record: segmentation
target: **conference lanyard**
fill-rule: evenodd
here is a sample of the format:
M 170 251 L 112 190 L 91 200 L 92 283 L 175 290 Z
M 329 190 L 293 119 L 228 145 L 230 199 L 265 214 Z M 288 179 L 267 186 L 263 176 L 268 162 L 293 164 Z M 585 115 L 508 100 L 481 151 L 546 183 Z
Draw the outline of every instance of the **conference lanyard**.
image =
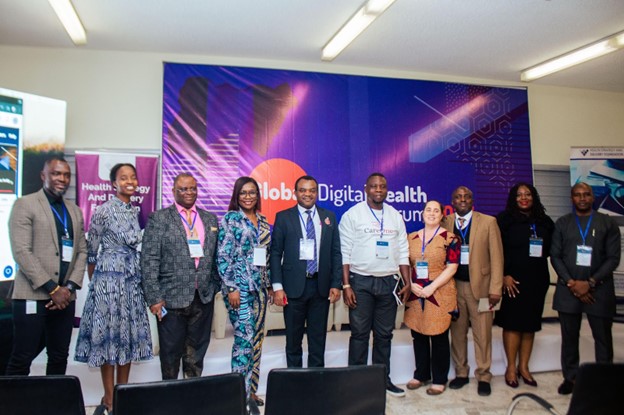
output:
M 532 231 L 532 234 L 533 238 L 537 238 L 536 230 L 536 226 L 535 224 L 531 224 L 530 227 Z
M 424 252 L 427 245 L 429 245 L 433 239 L 437 234 L 440 228 L 440 226 L 439 225 L 434 234 L 429 240 L 429 241 L 425 243 L 426 237 L 426 232 L 424 228 L 423 229 L 423 236 L 421 252 L 421 256 L 424 260 Z
M 303 225 L 303 229 L 305 229 L 307 231 L 307 223 L 303 218 L 299 209 L 297 209 L 301 222 Z M 315 208 L 313 209 L 308 209 L 306 210 L 311 210 L 310 217 L 312 221 L 313 227 L 314 225 L 314 218 L 316 213 L 316 209 Z M 308 232 L 303 232 L 303 239 L 307 239 L 307 233 Z
M 63 217 L 62 219 L 60 215 L 52 205 L 50 205 L 51 208 L 54 214 L 59 221 L 63 226 L 66 238 L 70 239 L 70 236 L 68 231 L 67 220 L 67 212 L 64 204 L 61 203 L 63 213 Z
M 378 218 L 373 210 L 370 206 L 368 206 L 371 212 L 375 219 L 379 222 L 380 226 L 380 239 L 384 238 L 383 237 L 384 223 L 383 225 L 384 220 L 383 215 L 383 206 L 382 204 L 381 216 L 381 220 Z
M 593 216 L 593 211 L 591 215 L 590 213 L 590 216 L 584 231 L 581 228 L 580 220 L 579 219 L 578 214 L 577 216 L 575 212 L 575 217 L 578 228 L 583 241 L 583 245 L 586 245 L 586 239 L 588 232 L 589 231 Z
M 197 212 L 193 212 L 195 213 L 192 223 L 188 223 L 187 219 L 180 213 L 179 214 L 185 224 L 189 230 L 190 236 L 193 237 L 194 233 L 194 229 L 197 217 Z
M 459 228 L 458 229 L 462 238 L 462 243 L 466 244 L 466 237 L 468 233 L 471 223 L 472 217 L 468 222 L 463 230 Z

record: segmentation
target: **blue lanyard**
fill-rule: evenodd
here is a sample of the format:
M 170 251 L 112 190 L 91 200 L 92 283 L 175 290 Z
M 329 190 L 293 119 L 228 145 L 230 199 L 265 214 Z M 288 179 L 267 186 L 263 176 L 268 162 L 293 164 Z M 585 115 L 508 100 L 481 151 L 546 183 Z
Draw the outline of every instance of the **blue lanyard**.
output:
M 384 228 L 383 221 L 384 221 L 383 216 L 383 206 L 382 204 L 382 209 L 381 220 L 377 217 L 373 210 L 370 206 L 368 206 L 372 214 L 375 218 L 380 224 L 380 239 L 384 238 L 383 237 L 383 232 Z
M 69 239 L 70 237 L 67 226 L 67 212 L 64 204 L 61 203 L 62 208 L 63 212 L 63 218 L 60 217 L 60 215 L 52 205 L 50 205 L 51 209 L 56 217 L 63 226 L 65 234 L 65 237 Z
M 425 243 L 426 237 L 426 232 L 424 228 L 423 229 L 423 236 L 421 252 L 421 256 L 424 260 L 424 252 L 427 245 L 429 245 L 438 232 L 440 228 L 440 226 L 439 225 L 434 234 L 429 240 L 429 241 Z
M 306 230 L 307 230 L 307 224 L 304 220 L 299 209 L 297 209 L 300 219 L 303 225 L 303 229 Z M 311 219 L 314 227 L 314 218 L 316 213 L 316 209 L 315 208 L 313 209 L 306 209 L 311 211 L 310 217 Z M 303 232 L 304 239 L 307 239 L 307 232 Z M 315 233 L 316 235 L 316 231 L 315 229 Z
M 575 212 L 575 217 L 578 228 L 581 236 L 583 240 L 583 245 L 587 244 L 586 243 L 586 239 L 588 232 L 589 231 L 593 216 L 593 211 L 590 215 L 589 219 L 584 231 L 581 228 L 580 220 L 579 219 L 578 214 L 577 216 Z
M 179 214 L 180 216 L 183 220 L 184 224 L 188 227 L 190 234 L 191 238 L 193 236 L 193 232 L 195 225 L 196 220 L 198 215 L 196 211 L 192 223 L 188 223 L 186 218 L 180 213 Z
M 471 225 L 471 223 L 472 217 L 468 222 L 466 226 L 463 231 L 458 225 L 458 229 L 462 238 L 462 243 L 465 243 L 467 234 Z
M 536 227 L 536 225 L 535 224 L 531 224 L 530 227 L 532 231 L 533 238 L 537 238 Z

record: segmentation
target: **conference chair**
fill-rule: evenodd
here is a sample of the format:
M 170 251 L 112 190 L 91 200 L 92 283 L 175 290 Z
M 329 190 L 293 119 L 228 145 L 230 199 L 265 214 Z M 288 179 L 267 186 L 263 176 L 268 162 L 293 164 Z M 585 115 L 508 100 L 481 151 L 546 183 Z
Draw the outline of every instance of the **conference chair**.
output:
M 168 415 L 172 414 L 191 415 L 208 415 L 213 414 L 246 415 L 246 396 L 243 375 L 238 373 L 227 374 L 176 380 L 168 380 L 153 382 L 116 385 L 114 390 L 113 405 L 113 414 L 118 415 Z
M 352 415 L 381 415 L 385 414 L 386 394 L 385 390 L 386 382 L 385 365 L 373 365 L 371 366 L 354 366 L 339 368 L 274 369 L 269 372 L 267 390 L 265 415 L 310 415 L 329 414 Z
M 0 376 L 0 413 L 14 415 L 30 415 L 35 414 L 58 415 L 85 415 L 85 409 L 81 387 L 79 379 L 74 376 L 49 375 L 51 376 Z
M 567 415 L 621 415 L 624 410 L 624 392 L 622 388 L 624 376 L 624 363 L 609 364 L 605 363 L 585 363 L 580 366 L 577 374 Z M 524 399 L 531 399 L 553 414 L 560 414 L 552 405 L 544 399 L 532 393 L 521 393 L 514 397 L 506 414 L 511 415 L 517 404 Z

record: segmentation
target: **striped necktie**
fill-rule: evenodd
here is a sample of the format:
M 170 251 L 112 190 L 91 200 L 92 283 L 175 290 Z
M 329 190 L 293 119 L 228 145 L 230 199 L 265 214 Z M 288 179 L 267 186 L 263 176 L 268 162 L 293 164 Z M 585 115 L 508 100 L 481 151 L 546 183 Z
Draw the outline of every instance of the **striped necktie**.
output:
M 310 274 L 317 272 L 317 257 L 316 242 L 315 229 L 312 217 L 312 210 L 306 210 L 307 217 L 306 226 L 306 238 L 310 240 L 314 240 L 314 259 L 307 261 L 306 271 Z

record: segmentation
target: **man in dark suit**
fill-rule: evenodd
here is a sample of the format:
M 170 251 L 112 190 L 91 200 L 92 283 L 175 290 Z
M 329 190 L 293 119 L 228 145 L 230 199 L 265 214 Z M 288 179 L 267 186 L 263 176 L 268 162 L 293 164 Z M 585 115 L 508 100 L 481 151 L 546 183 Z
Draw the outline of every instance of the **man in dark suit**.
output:
M 173 191 L 175 200 L 174 205 L 151 214 L 143 237 L 142 256 L 143 290 L 151 311 L 158 319 L 161 370 L 163 379 L 177 379 L 181 358 L 184 378 L 201 376 L 204 357 L 209 344 L 214 306 L 214 297 L 220 283 L 216 264 L 216 249 L 218 229 L 217 216 L 195 206 L 198 190 L 196 181 L 192 175 L 183 172 L 175 178 Z
M 455 275 L 457 289 L 459 316 L 457 320 L 451 324 L 451 354 L 455 366 L 456 378 L 449 383 L 450 389 L 460 389 L 469 382 L 469 370 L 467 354 L 467 338 L 468 328 L 472 327 L 476 362 L 475 376 L 478 382 L 478 395 L 487 396 L 491 394 L 490 382 L 492 377 L 490 370 L 492 355 L 492 333 L 493 311 L 479 311 L 479 303 L 482 299 L 492 308 L 500 301 L 502 293 L 503 277 L 503 251 L 500 231 L 494 217 L 473 211 L 473 192 L 465 186 L 460 186 L 452 193 L 452 205 L 455 212 L 444 219 L 443 226 L 461 239 L 462 249 L 459 267 Z
M 283 306 L 286 331 L 286 354 L 288 367 L 302 367 L 302 342 L 305 326 L 307 331 L 308 349 L 308 367 L 323 367 L 329 306 L 340 298 L 342 260 L 338 225 L 333 212 L 316 206 L 318 187 L 317 180 L 310 176 L 302 176 L 295 183 L 296 206 L 277 213 L 272 235 L 270 259 L 271 279 L 274 291 L 274 300 L 276 305 Z
M 22 197 L 15 202 L 9 220 L 9 233 L 13 256 L 19 267 L 12 291 L 12 304 L 14 324 L 14 341 L 12 354 L 6 370 L 6 375 L 29 375 L 31 361 L 40 353 L 42 342 L 47 349 L 48 360 L 46 375 L 64 375 L 66 371 L 69 346 L 72 332 L 75 307 L 75 291 L 81 287 L 85 269 L 87 253 L 82 212 L 75 204 L 63 197 L 70 183 L 71 171 L 67 162 L 60 158 L 53 158 L 45 162 L 42 173 L 43 189 L 35 193 Z
M 558 276 L 558 280 L 553 301 L 553 308 L 558 311 L 562 334 L 561 361 L 564 382 L 558 387 L 558 392 L 563 395 L 572 393 L 573 387 L 579 364 L 579 337 L 582 313 L 586 313 L 595 343 L 595 358 L 597 362 L 613 363 L 612 321 L 616 311 L 616 300 L 614 286 L 613 273 L 620 261 L 621 251 L 621 238 L 619 228 L 613 219 L 592 209 L 594 198 L 592 187 L 582 182 L 572 186 L 571 195 L 574 211 L 558 219 L 555 226 L 551 250 L 551 262 Z

